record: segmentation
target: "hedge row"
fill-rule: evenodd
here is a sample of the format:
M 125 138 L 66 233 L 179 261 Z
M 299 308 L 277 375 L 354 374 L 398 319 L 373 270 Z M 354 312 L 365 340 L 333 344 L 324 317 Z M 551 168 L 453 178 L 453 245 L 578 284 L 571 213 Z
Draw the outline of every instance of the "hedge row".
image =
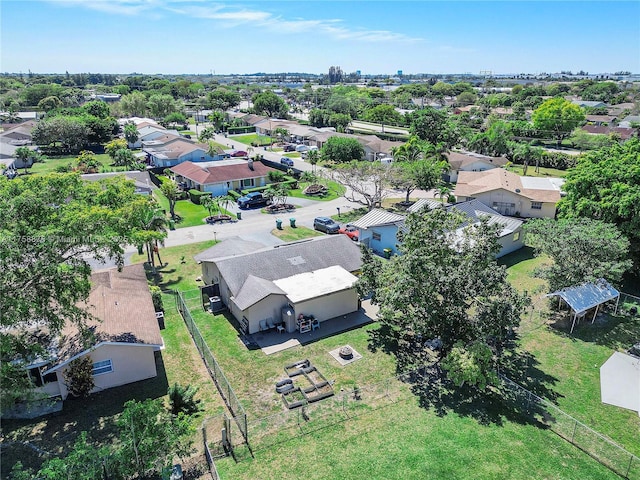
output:
M 262 192 L 266 190 L 271 186 L 269 185 L 265 185 L 267 186 L 255 187 L 241 190 L 242 195 L 247 195 L 248 193 L 255 192 Z M 291 186 L 292 189 L 296 189 L 298 180 L 294 178 L 289 177 L 285 177 L 289 179 L 283 182 L 280 182 Z
M 234 190 L 228 190 L 227 194 L 236 200 L 241 197 L 241 194 L 237 192 Z
M 195 204 L 200 205 L 200 198 L 204 196 L 211 196 L 211 192 L 202 192 L 198 190 L 192 189 L 190 190 L 189 191 L 189 197 L 191 202 Z
M 227 133 L 230 134 L 242 134 L 255 132 L 256 130 L 254 126 L 240 126 L 238 127 L 228 127 L 227 129 Z

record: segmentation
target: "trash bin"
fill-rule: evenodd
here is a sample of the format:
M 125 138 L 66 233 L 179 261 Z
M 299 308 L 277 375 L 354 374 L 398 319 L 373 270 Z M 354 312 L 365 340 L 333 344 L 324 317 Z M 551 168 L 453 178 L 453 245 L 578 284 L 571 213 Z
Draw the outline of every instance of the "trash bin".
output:
M 242 219 L 242 215 L 240 211 L 239 210 L 236 214 L 237 220 L 241 220 Z
M 276 220 L 276 225 L 277 229 L 283 230 L 282 229 L 282 220 L 278 218 Z
M 296 219 L 294 218 L 290 218 L 289 221 L 290 221 L 290 225 L 292 228 L 296 228 Z
M 175 224 L 174 220 L 170 219 L 169 222 L 169 226 L 170 230 L 175 230 Z
M 384 258 L 388 258 L 387 259 L 391 258 L 392 253 L 392 249 L 390 248 L 387 248 L 383 249 L 383 254 Z

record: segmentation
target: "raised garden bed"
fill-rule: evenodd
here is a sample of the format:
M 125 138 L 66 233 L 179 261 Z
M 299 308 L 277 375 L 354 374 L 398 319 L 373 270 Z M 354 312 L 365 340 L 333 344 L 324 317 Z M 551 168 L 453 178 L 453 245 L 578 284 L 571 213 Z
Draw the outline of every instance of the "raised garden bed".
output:
M 206 217 L 204 221 L 208 224 L 227 222 L 232 220 L 232 217 L 229 215 L 214 215 L 216 216 Z
M 271 204 L 273 205 L 268 205 L 265 209 L 267 213 L 277 213 L 287 211 L 292 211 L 296 209 L 295 205 L 291 204 Z
M 317 184 L 310 184 L 303 190 L 303 194 L 308 195 L 315 195 L 322 196 L 327 194 L 328 190 L 328 189 L 325 185 Z

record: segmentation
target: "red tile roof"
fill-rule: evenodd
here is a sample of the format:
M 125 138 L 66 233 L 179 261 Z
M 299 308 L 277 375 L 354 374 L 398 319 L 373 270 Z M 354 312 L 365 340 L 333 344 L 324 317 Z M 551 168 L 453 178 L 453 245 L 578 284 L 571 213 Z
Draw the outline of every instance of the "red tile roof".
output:
M 266 177 L 270 171 L 275 171 L 275 169 L 266 166 L 260 162 L 256 161 L 253 162 L 253 170 L 249 169 L 248 162 L 245 162 L 233 165 L 224 165 L 205 167 L 200 166 L 196 163 L 187 161 L 171 168 L 171 171 L 196 183 L 202 185 L 215 184 L 235 180 L 254 178 Z

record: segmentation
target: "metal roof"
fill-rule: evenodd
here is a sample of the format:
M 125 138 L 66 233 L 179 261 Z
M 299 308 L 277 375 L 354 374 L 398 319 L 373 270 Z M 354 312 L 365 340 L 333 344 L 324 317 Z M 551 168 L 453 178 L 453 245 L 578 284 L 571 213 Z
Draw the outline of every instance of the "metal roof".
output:
M 349 289 L 353 287 L 357 281 L 356 277 L 341 267 L 339 266 L 332 266 L 327 268 L 295 275 L 272 282 L 286 292 L 287 298 L 294 304 L 317 297 L 334 293 Z
M 577 315 L 579 315 L 596 306 L 618 297 L 621 293 L 603 279 L 599 279 L 594 282 L 590 282 L 566 288 L 546 295 L 547 297 L 558 296 L 562 298 L 571 308 Z
M 374 209 L 356 221 L 350 224 L 361 229 L 366 229 L 370 227 L 390 225 L 397 225 L 403 222 L 405 217 L 401 215 L 379 209 Z

